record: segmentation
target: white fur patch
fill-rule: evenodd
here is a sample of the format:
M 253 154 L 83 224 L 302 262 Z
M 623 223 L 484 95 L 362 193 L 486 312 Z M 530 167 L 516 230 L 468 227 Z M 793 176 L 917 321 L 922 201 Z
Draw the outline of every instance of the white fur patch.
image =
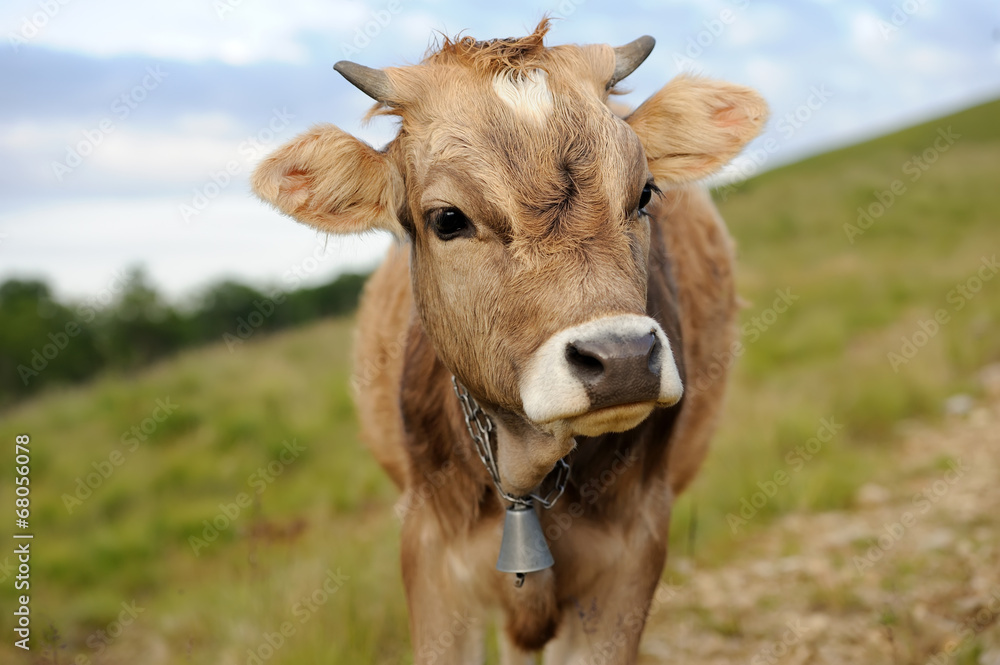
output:
M 590 401 L 584 386 L 574 374 L 566 358 L 566 346 L 574 340 L 603 338 L 611 334 L 623 336 L 638 336 L 651 332 L 655 334 L 661 344 L 660 363 L 660 375 L 661 379 L 658 404 L 665 406 L 676 404 L 683 394 L 683 387 L 669 341 L 659 324 L 650 317 L 637 315 L 621 315 L 596 319 L 555 333 L 538 348 L 529 361 L 520 385 L 522 403 L 526 416 L 535 423 L 546 423 L 580 415 L 590 410 Z
M 517 113 L 522 116 L 541 122 L 550 114 L 553 108 L 553 99 L 547 84 L 547 73 L 539 68 L 519 73 L 511 70 L 497 74 L 492 81 L 493 87 L 498 96 Z

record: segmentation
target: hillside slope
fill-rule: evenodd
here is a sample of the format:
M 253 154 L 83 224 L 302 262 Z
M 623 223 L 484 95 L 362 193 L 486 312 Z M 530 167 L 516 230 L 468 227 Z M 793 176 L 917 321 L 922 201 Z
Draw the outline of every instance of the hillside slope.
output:
M 800 508 L 844 508 L 871 465 L 866 454 L 882 455 L 900 419 L 941 417 L 945 400 L 953 394 L 979 390 L 973 377 L 978 368 L 1000 359 L 1000 336 L 992 334 L 1000 321 L 1000 282 L 994 257 L 1000 252 L 1000 122 L 1000 102 L 991 102 L 939 120 L 769 172 L 723 194 L 719 206 L 738 244 L 738 285 L 749 304 L 743 314 L 745 354 L 738 360 L 728 413 L 703 477 L 722 481 L 695 488 L 674 524 L 687 534 L 693 530 L 689 512 L 696 512 L 694 530 L 703 534 L 722 524 L 722 552 L 731 549 L 723 516 L 776 470 L 786 465 L 786 453 L 816 434 L 824 417 L 845 425 L 820 454 L 820 465 L 811 465 L 793 479 L 792 491 L 761 509 L 765 516 Z M 799 298 L 785 313 L 775 317 L 769 307 L 780 290 Z M 941 136 L 960 137 L 950 144 Z

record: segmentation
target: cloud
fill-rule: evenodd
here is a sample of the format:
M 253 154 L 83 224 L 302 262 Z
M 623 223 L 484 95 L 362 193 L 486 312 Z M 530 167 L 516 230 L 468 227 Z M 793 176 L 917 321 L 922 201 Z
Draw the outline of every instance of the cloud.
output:
M 257 284 L 274 284 L 287 288 L 296 283 L 318 284 L 344 271 L 371 269 L 392 242 L 387 234 L 370 234 L 358 237 L 328 237 L 284 217 L 246 195 L 220 196 L 203 215 L 184 225 L 177 208 L 184 201 L 172 198 L 150 198 L 112 201 L 97 199 L 47 205 L 0 215 L 0 233 L 5 234 L 0 249 L 0 281 L 16 275 L 25 277 L 40 274 L 54 281 L 61 295 L 79 297 L 101 291 L 125 265 L 145 264 L 154 281 L 176 298 L 226 276 Z
M 866 8 L 855 13 L 850 20 L 849 43 L 854 51 L 864 57 L 871 59 L 882 59 L 887 52 L 887 40 L 880 27 L 883 20 L 881 16 Z
M 195 62 L 212 59 L 236 65 L 268 60 L 303 65 L 308 59 L 308 53 L 299 40 L 304 31 L 320 31 L 335 39 L 346 39 L 354 26 L 371 14 L 363 2 L 342 0 L 333 5 L 302 0 L 286 0 L 281 3 L 262 3 L 245 0 L 176 0 L 167 6 L 152 6 L 127 0 L 95 0 L 61 3 L 54 0 L 48 4 L 60 8 L 40 26 L 38 2 L 7 2 L 0 14 L 0 23 L 15 26 L 13 32 L 30 44 L 102 57 L 128 54 Z
M 13 177 L 4 188 L 12 193 L 60 191 L 64 194 L 113 196 L 140 193 L 166 193 L 186 191 L 207 181 L 216 173 L 228 170 L 232 184 L 247 192 L 246 177 L 259 160 L 285 140 L 292 139 L 297 128 L 280 110 L 253 130 L 244 129 L 244 123 L 224 113 L 204 114 L 186 114 L 167 127 L 138 126 L 119 123 L 108 117 L 81 127 L 69 121 L 47 122 L 20 121 L 12 124 L 0 124 L 0 146 L 5 150 L 5 160 L 0 170 Z
M 0 161 L 0 191 L 7 205 L 17 198 L 45 196 L 165 194 L 187 189 L 236 158 L 242 170 L 260 158 L 260 153 L 319 122 L 333 122 L 379 146 L 392 136 L 391 121 L 383 119 L 364 129 L 358 125 L 372 102 L 328 67 L 297 67 L 275 63 L 238 67 L 218 63 L 194 64 L 126 57 L 100 60 L 77 55 L 35 49 L 17 56 L 0 52 L 0 67 L 10 65 L 10 86 L 0 90 L 0 141 L 5 159 Z M 150 90 L 142 86 L 151 68 L 163 78 Z M 276 115 L 288 115 L 288 123 L 273 132 Z M 71 165 L 71 172 L 64 172 L 55 164 Z M 247 150 L 246 143 L 265 147 Z

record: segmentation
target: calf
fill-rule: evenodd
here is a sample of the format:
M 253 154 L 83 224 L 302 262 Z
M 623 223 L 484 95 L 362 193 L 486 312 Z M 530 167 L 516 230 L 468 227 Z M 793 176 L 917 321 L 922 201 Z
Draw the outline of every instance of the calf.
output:
M 359 314 L 355 385 L 364 440 L 402 491 L 402 566 L 416 663 L 481 662 L 484 619 L 498 615 L 504 624 L 501 648 L 504 663 L 526 663 L 531 652 L 544 648 L 547 662 L 633 663 L 653 593 L 665 563 L 671 505 L 699 469 L 720 409 L 726 377 L 708 372 L 714 355 L 724 353 L 735 339 L 731 241 L 708 195 L 693 183 L 721 169 L 761 129 L 767 107 L 758 95 L 745 87 L 684 76 L 675 79 L 624 118 L 612 111 L 608 94 L 648 56 L 654 41 L 646 36 L 618 49 L 603 45 L 545 47 L 546 20 L 529 37 L 499 40 L 447 39 L 418 65 L 378 70 L 343 61 L 336 69 L 378 103 L 368 115 L 395 115 L 399 134 L 380 151 L 331 125 L 319 125 L 264 159 L 252 177 L 256 193 L 281 211 L 324 232 L 347 234 L 383 228 L 399 239 L 367 285 Z M 510 506 L 538 515 L 544 561 L 512 574 L 495 568 Z M 515 559 L 526 546 L 510 534 Z

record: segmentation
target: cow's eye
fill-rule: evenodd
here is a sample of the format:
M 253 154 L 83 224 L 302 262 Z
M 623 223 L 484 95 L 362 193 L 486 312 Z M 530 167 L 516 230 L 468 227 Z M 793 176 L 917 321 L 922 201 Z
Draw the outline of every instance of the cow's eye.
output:
M 644 209 L 649 203 L 651 199 L 653 191 L 653 186 L 650 184 L 646 184 L 643 189 L 640 196 L 639 205 L 640 210 Z
M 463 212 L 456 208 L 451 207 L 437 210 L 431 214 L 431 225 L 436 235 L 442 240 L 450 240 L 461 235 L 464 235 L 472 229 L 471 223 Z
M 640 196 L 639 205 L 639 209 L 644 209 L 651 199 L 652 193 L 651 187 L 647 184 L 643 189 Z
M 643 188 L 640 195 L 637 211 L 640 215 L 646 215 L 645 208 L 650 202 L 653 194 L 655 193 L 659 194 L 661 190 L 653 182 L 649 182 Z

